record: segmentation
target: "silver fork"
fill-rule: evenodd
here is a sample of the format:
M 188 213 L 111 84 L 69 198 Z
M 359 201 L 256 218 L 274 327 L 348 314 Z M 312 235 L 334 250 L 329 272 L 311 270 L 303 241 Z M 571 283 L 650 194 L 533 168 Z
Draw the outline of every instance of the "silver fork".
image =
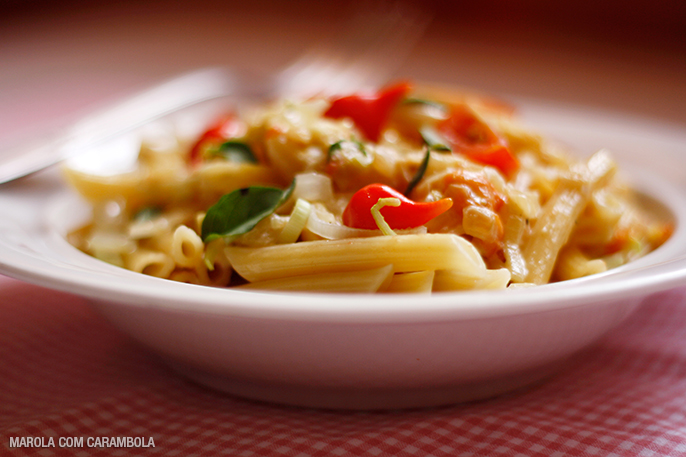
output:
M 401 3 L 390 3 L 381 9 L 358 11 L 344 27 L 345 32 L 335 44 L 315 47 L 258 88 L 239 87 L 239 81 L 229 70 L 218 68 L 205 69 L 185 74 L 151 88 L 105 109 L 90 115 L 35 145 L 3 152 L 0 167 L 0 185 L 42 170 L 86 151 L 96 145 L 133 130 L 185 107 L 205 101 L 237 94 L 268 97 L 291 95 L 326 94 L 342 93 L 382 84 L 395 72 L 422 34 L 429 21 L 427 14 Z

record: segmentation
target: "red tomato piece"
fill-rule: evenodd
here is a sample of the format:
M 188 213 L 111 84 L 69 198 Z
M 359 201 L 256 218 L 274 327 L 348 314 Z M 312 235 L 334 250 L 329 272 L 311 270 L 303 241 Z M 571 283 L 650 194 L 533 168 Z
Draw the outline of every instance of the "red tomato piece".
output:
M 518 161 L 504 141 L 500 138 L 466 106 L 454 106 L 449 117 L 438 125 L 438 131 L 449 143 L 454 153 L 463 154 L 477 162 L 497 168 L 507 176 L 511 176 L 519 167 Z
M 391 113 L 395 106 L 411 91 L 411 85 L 406 82 L 400 82 L 382 89 L 378 92 L 369 94 L 359 93 L 333 99 L 331 105 L 324 114 L 327 117 L 335 119 L 350 118 L 369 141 L 378 142 L 382 131 L 389 119 Z
M 240 123 L 237 117 L 233 114 L 229 114 L 222 117 L 203 133 L 192 147 L 189 153 L 188 160 L 193 165 L 199 164 L 203 159 L 203 150 L 209 145 L 218 145 L 231 138 L 236 136 L 240 130 Z
M 372 207 L 382 198 L 397 198 L 401 203 L 399 207 L 385 206 L 379 211 L 387 224 L 393 229 L 407 229 L 421 226 L 448 210 L 452 205 L 452 200 L 447 198 L 432 202 L 415 202 L 407 198 L 403 194 L 388 186 L 380 184 L 371 184 L 361 189 L 354 194 L 343 213 L 343 223 L 348 227 L 373 230 L 378 228 L 371 212 Z

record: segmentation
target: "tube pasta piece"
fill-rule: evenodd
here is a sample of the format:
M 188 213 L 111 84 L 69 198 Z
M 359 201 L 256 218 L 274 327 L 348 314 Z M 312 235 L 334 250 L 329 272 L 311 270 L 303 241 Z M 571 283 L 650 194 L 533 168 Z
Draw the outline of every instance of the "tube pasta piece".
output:
M 342 293 L 373 293 L 386 290 L 392 281 L 393 276 L 393 265 L 387 265 L 376 269 L 331 273 L 323 273 L 279 278 L 250 283 L 235 287 L 239 289 L 247 289 L 293 291 L 329 292 Z
M 176 266 L 170 255 L 160 252 L 138 249 L 138 250 L 126 257 L 126 268 L 136 272 L 162 278 L 168 278 Z
M 127 173 L 110 176 L 101 176 L 88 174 L 71 168 L 64 168 L 64 174 L 66 179 L 79 193 L 92 202 L 98 202 L 111 199 L 113 195 L 119 196 L 128 202 L 132 202 L 135 205 L 143 204 L 145 192 L 145 173 L 139 170 Z
M 149 169 L 145 166 L 141 166 L 136 171 L 110 176 L 90 175 L 77 170 L 69 169 L 65 170 L 66 179 L 83 195 L 92 202 L 98 202 L 110 199 L 115 196 L 125 201 L 128 209 L 133 210 L 148 206 L 159 205 L 179 204 L 191 199 L 195 191 L 194 185 L 188 172 L 154 169 Z
M 560 253 L 559 259 L 555 269 L 555 276 L 561 280 L 574 279 L 606 271 L 607 267 L 606 263 L 601 259 L 590 259 L 581 252 L 578 247 L 572 246 L 570 247 L 565 247 Z
M 574 227 L 574 222 L 585 206 L 586 199 L 580 189 L 564 186 L 553 195 L 544 209 L 542 215 L 535 224 L 530 238 L 530 242 L 524 251 L 524 255 L 529 271 L 526 280 L 536 284 L 542 284 L 548 282 L 560 249 L 567 241 Z
M 465 290 L 503 289 L 507 287 L 511 277 L 510 271 L 504 268 L 493 270 L 485 270 L 477 274 L 468 274 L 462 271 L 450 270 L 437 270 L 434 279 L 433 288 L 433 292 Z
M 296 276 L 323 272 L 330 273 L 375 268 L 392 263 L 396 272 L 407 272 L 438 269 L 452 269 L 462 271 L 469 271 L 485 269 L 485 263 L 474 246 L 466 240 L 456 235 L 447 234 L 385 236 L 350 240 L 335 240 L 315 241 L 257 248 L 247 248 L 232 246 L 227 247 L 225 251 L 236 272 L 249 281 L 259 281 L 290 276 Z
M 419 272 L 401 273 L 393 275 L 391 282 L 385 292 L 390 293 L 418 293 L 427 294 L 431 293 L 432 289 L 435 272 L 433 271 L 417 271 Z
M 607 182 L 611 177 L 616 167 L 605 151 L 600 151 L 589 159 L 585 170 L 578 170 L 576 179 L 568 179 L 561 183 L 544 207 L 541 215 L 534 226 L 529 242 L 524 251 L 524 255 L 529 271 L 526 281 L 538 284 L 543 284 L 549 281 L 560 250 L 567 242 L 574 228 L 575 222 L 587 204 L 593 191 L 599 186 Z
M 94 257 L 139 272 L 191 283 L 221 287 L 230 286 L 234 270 L 253 284 L 243 287 L 297 290 L 419 292 L 517 287 L 579 277 L 625 264 L 662 244 L 671 235 L 672 217 L 613 177 L 617 166 L 603 150 L 583 162 L 572 158 L 561 148 L 516 123 L 510 109 L 476 95 L 418 88 L 403 83 L 368 94 L 340 94 L 342 98 L 322 96 L 284 100 L 262 107 L 234 107 L 233 114 L 191 138 L 185 124 L 146 132 L 140 147 L 135 167 L 117 175 L 91 175 L 78 168 L 63 168 L 67 180 L 93 205 L 92 222 L 68 235 L 69 242 Z M 362 230 L 344 216 L 360 189 L 385 185 L 417 203 L 430 203 L 452 198 L 452 208 L 412 229 L 396 229 L 404 224 L 391 223 L 382 196 L 371 195 L 364 205 L 378 221 Z M 238 227 L 236 237 L 226 238 L 211 229 L 205 245 L 199 236 L 206 213 L 219 221 L 228 221 Z M 249 211 L 266 202 L 255 196 L 282 192 L 295 180 L 293 193 L 276 207 L 266 205 L 265 214 L 254 221 Z M 233 204 L 215 206 L 222 196 L 234 191 Z M 387 279 L 378 271 L 394 265 Z
M 493 270 L 488 270 L 483 280 L 479 284 L 477 288 L 491 290 L 503 289 L 507 287 L 511 279 L 511 274 L 509 270 L 505 268 Z
M 213 204 L 222 196 L 237 189 L 255 185 L 272 186 L 281 186 L 282 182 L 271 168 L 261 165 L 246 163 L 222 162 L 211 162 L 199 168 L 194 172 L 193 179 L 195 183 L 195 198 L 199 201 L 208 204 Z
M 192 270 L 182 269 L 176 269 L 170 274 L 169 279 L 179 282 L 187 283 L 189 284 L 204 285 L 196 271 Z
M 533 283 L 512 283 L 506 288 L 509 289 L 524 289 L 537 286 Z
M 144 182 L 146 191 L 142 193 L 145 205 L 174 205 L 183 203 L 192 199 L 195 192 L 194 182 L 189 178 L 193 175 L 189 171 L 183 168 L 173 166 L 167 167 L 157 165 L 148 168 L 147 175 Z
M 197 234 L 197 233 L 185 225 L 180 225 L 173 233 L 171 245 L 171 254 L 173 259 L 179 266 L 186 267 L 193 267 L 202 263 L 204 249 L 204 245 L 201 238 Z

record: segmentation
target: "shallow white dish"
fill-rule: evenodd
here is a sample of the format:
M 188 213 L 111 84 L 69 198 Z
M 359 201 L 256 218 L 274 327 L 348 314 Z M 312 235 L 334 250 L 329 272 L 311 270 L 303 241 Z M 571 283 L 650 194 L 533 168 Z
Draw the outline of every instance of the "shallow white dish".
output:
M 637 188 L 660 201 L 676 220 L 676 232 L 664 246 L 638 261 L 602 275 L 528 289 L 493 292 L 445 293 L 428 297 L 379 295 L 272 294 L 201 287 L 148 277 L 103 263 L 69 246 L 63 235 L 86 220 L 89 210 L 61 181 L 55 169 L 0 188 L 0 272 L 35 284 L 82 295 L 116 326 L 166 359 L 176 370 L 203 384 L 248 398 L 305 406 L 366 409 L 432 406 L 488 397 L 539 381 L 561 368 L 567 357 L 592 343 L 632 313 L 647 295 L 686 283 L 686 129 L 584 109 L 521 101 L 524 123 L 569 144 L 585 156 L 604 146 L 612 151 Z

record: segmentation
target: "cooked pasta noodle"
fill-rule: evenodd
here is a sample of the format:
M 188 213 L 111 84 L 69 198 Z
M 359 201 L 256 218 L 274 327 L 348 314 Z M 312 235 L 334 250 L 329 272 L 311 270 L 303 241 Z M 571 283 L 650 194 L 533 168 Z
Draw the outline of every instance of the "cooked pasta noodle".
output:
M 386 291 L 393 280 L 393 265 L 389 265 L 368 270 L 362 270 L 334 273 L 318 273 L 270 279 L 250 283 L 237 287 L 243 289 L 252 289 L 286 291 L 312 291 L 346 293 L 344 292 L 372 293 Z
M 589 259 L 577 246 L 570 246 L 562 249 L 556 267 L 556 275 L 559 279 L 564 280 L 573 279 L 589 275 L 603 272 L 607 270 L 607 264 L 601 259 Z
M 196 271 L 179 269 L 172 272 L 169 278 L 170 279 L 178 282 L 182 282 L 192 284 L 201 285 L 202 281 Z
M 477 289 L 501 289 L 506 287 L 510 281 L 511 277 L 509 270 L 503 268 L 492 270 L 483 270 L 477 274 L 469 273 L 457 270 L 441 270 L 436 272 L 433 285 L 433 291 L 439 291 L 464 290 Z
M 139 249 L 129 256 L 126 261 L 126 268 L 139 273 L 142 273 L 162 278 L 168 278 L 174 269 L 174 262 L 170 255 L 157 251 L 152 251 Z
M 474 247 L 463 238 L 450 234 L 428 234 L 424 235 L 382 236 L 357 239 L 327 240 L 254 248 L 230 246 L 225 251 L 234 269 L 244 278 L 250 281 L 254 281 L 309 274 L 320 272 L 337 273 L 359 269 L 369 269 L 392 263 L 396 272 L 404 272 L 452 269 L 463 271 L 486 270 L 485 264 Z
M 185 225 L 181 225 L 173 233 L 171 248 L 171 255 L 177 266 L 185 267 L 194 267 L 202 263 L 204 249 L 204 245 L 201 238 L 197 234 L 197 233 Z
M 390 293 L 414 293 L 427 294 L 432 291 L 434 281 L 435 271 L 430 270 L 423 271 L 395 274 L 385 292 Z
M 600 273 L 630 261 L 661 245 L 671 234 L 671 222 L 652 218 L 616 174 L 617 166 L 607 151 L 600 151 L 584 161 L 575 160 L 560 147 L 519 125 L 510 106 L 487 98 L 438 88 L 399 83 L 369 94 L 281 101 L 229 114 L 189 143 L 167 128 L 142 141 L 136 169 L 114 176 L 98 176 L 65 167 L 66 179 L 95 206 L 92 223 L 68 235 L 71 243 L 100 260 L 140 273 L 198 285 L 284 291 L 419 293 L 528 287 Z

